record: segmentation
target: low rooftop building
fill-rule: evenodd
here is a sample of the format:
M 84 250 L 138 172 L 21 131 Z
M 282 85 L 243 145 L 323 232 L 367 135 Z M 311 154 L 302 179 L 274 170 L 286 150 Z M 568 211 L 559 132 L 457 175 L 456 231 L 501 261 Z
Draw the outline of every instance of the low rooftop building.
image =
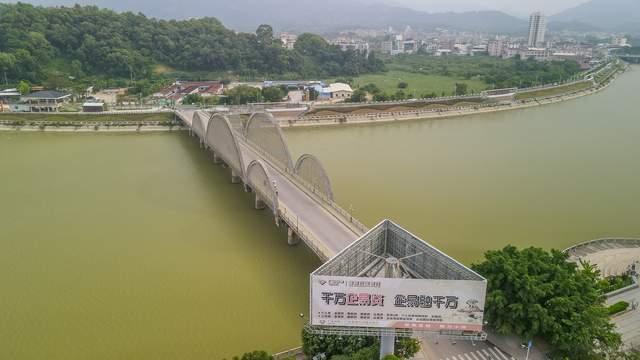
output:
M 350 85 L 343 83 L 334 83 L 322 89 L 321 97 L 327 99 L 347 99 L 352 97 L 353 91 Z
M 204 97 L 208 97 L 222 95 L 224 86 L 222 82 L 218 81 L 201 81 L 197 82 L 185 81 L 176 81 L 176 82 L 162 89 L 153 95 L 154 98 L 161 99 L 172 100 L 179 103 L 185 95 L 198 94 Z
M 61 105 L 69 102 L 71 98 L 71 94 L 52 90 L 44 90 L 42 91 L 38 91 L 21 97 L 20 101 L 28 106 L 28 112 L 58 112 Z

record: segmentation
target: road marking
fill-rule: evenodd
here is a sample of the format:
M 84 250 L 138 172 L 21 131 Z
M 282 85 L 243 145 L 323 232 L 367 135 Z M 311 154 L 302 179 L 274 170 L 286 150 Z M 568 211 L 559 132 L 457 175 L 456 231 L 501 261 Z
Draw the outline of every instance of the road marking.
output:
M 476 356 L 475 352 L 473 352 L 469 354 L 471 354 L 471 356 L 475 359 L 473 360 L 478 360 L 480 359 Z
M 501 356 L 500 356 L 494 352 L 495 351 L 491 348 L 489 348 L 488 351 L 493 355 L 496 360 L 501 360 Z
M 473 360 L 469 354 L 470 353 L 466 353 L 464 354 L 467 359 L 468 360 Z
M 490 359 L 493 359 L 493 357 L 486 349 L 482 349 L 482 351 L 484 354 L 485 355 Z
M 475 352 L 479 355 L 482 360 L 486 360 L 485 356 L 479 351 Z M 475 358 L 475 355 L 474 356 Z
M 508 357 L 503 353 L 502 352 L 500 349 L 494 346 L 495 351 L 504 359 L 507 360 L 509 360 L 509 357 Z

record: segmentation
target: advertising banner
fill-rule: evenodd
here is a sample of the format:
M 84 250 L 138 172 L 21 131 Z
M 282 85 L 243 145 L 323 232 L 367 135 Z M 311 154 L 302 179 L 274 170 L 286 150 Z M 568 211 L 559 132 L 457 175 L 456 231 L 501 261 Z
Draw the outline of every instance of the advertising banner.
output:
M 311 325 L 361 327 L 396 328 L 411 328 L 423 330 L 457 330 L 478 332 L 482 330 L 486 288 L 486 281 L 375 278 L 311 275 Z

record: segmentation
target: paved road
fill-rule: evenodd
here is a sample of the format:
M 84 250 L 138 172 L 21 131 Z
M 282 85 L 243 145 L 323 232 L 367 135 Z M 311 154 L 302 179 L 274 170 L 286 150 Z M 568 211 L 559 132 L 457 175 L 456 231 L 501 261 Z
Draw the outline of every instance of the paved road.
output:
M 412 360 L 514 360 L 514 358 L 499 349 L 490 343 L 486 342 L 477 342 L 473 343 L 469 341 L 465 341 L 451 342 L 447 340 L 441 340 L 437 344 L 432 341 L 427 341 L 423 342 L 423 347 L 420 353 L 415 356 Z
M 357 234 L 324 207 L 321 203 L 310 196 L 287 178 L 276 168 L 266 161 L 249 146 L 241 142 L 240 145 L 245 166 L 255 159 L 260 159 L 265 166 L 270 178 L 276 181 L 278 189 L 278 196 L 281 208 L 287 209 L 286 211 L 297 217 L 300 226 L 312 233 L 314 237 L 326 247 L 331 253 L 327 254 L 329 257 L 334 255 L 359 237 Z
M 613 317 L 612 322 L 617 326 L 617 331 L 621 334 L 625 347 L 632 348 L 638 348 L 640 345 L 640 309 L 635 309 Z M 634 300 L 636 303 L 640 302 L 640 288 L 636 288 L 611 297 L 607 299 L 607 305 L 611 305 L 620 301 L 626 301 L 631 304 Z
M 246 166 L 258 158 L 266 166 L 269 177 L 277 182 L 279 196 L 279 209 L 281 213 L 285 212 L 290 216 L 296 217 L 300 228 L 306 233 L 312 234 L 314 239 L 323 245 L 327 252 L 326 257 L 331 257 L 357 239 L 359 235 L 340 219 L 327 209 L 326 205 L 304 191 L 289 179 L 277 168 L 273 166 L 250 146 L 243 142 L 239 141 L 243 162 Z M 190 126 L 195 110 L 181 110 L 178 115 Z

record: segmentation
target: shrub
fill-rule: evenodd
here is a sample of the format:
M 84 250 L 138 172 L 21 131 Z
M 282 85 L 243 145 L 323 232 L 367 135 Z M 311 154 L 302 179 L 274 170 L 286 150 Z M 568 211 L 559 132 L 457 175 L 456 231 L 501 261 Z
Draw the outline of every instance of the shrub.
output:
M 629 304 L 628 302 L 624 301 L 620 301 L 608 307 L 608 313 L 609 315 L 613 315 L 621 312 L 626 310 L 628 308 Z
M 408 83 L 404 82 L 399 82 L 401 83 L 398 83 L 397 87 L 400 89 L 406 89 L 408 87 Z

